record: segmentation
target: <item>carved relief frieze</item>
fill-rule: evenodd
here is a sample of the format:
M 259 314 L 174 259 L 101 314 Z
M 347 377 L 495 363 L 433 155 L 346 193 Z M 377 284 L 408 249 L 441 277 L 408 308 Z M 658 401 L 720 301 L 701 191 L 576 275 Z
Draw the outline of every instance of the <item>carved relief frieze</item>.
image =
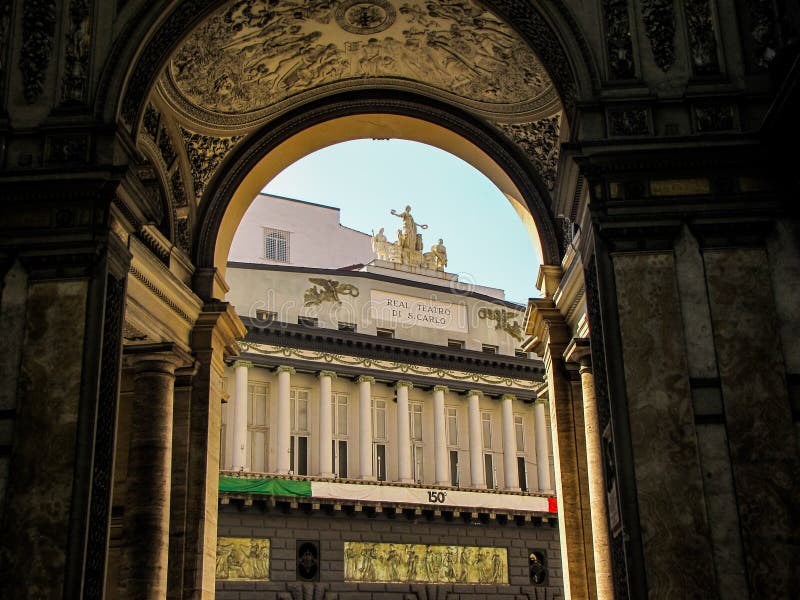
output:
M 160 113 L 149 103 L 145 110 L 143 121 L 143 128 L 145 132 L 154 143 L 157 139 L 160 121 Z
M 166 129 L 163 125 L 161 125 L 157 143 L 160 154 L 168 170 L 171 167 L 177 157 L 177 153 Z
M 754 44 L 753 50 L 755 66 L 761 69 L 766 69 L 774 58 L 777 50 L 777 45 L 775 25 L 777 21 L 774 9 L 774 3 L 770 0 L 747 0 L 746 4 L 749 8 L 750 18 L 750 34 Z
M 188 254 L 191 254 L 191 234 L 190 221 L 188 217 L 175 219 L 175 242 L 178 247 Z
M 733 104 L 700 104 L 693 107 L 696 131 L 701 132 L 727 131 L 735 129 L 735 110 Z
M 351 284 L 345 283 L 330 279 L 316 278 L 309 278 L 309 282 L 314 284 L 304 292 L 304 306 L 320 305 L 325 302 L 331 302 L 337 305 L 342 304 L 341 296 L 350 295 L 348 296 L 356 297 L 360 294 L 357 287 Z
M 694 74 L 714 74 L 719 73 L 719 67 L 714 22 L 709 0 L 686 0 L 684 6 L 689 38 L 689 46 Z
M 603 0 L 603 11 L 605 22 L 606 44 L 608 56 L 610 75 L 611 79 L 625 79 L 634 77 L 635 73 L 631 34 L 628 0 Z
M 193 107 L 216 117 L 254 113 L 311 90 L 344 83 L 346 87 L 362 87 L 383 79 L 388 85 L 413 82 L 437 93 L 496 108 L 513 105 L 528 106 L 535 100 L 552 92 L 552 84 L 541 62 L 514 30 L 478 5 L 468 1 L 452 1 L 438 5 L 416 1 L 396 2 L 377 0 L 339 3 L 332 12 L 329 0 L 289 1 L 273 6 L 251 0 L 240 0 L 211 16 L 175 53 L 162 80 L 164 90 Z
M 553 116 L 530 123 L 518 124 L 498 124 L 516 144 L 520 146 L 533 161 L 549 190 L 553 190 L 555 184 L 559 159 L 560 146 L 559 141 L 561 112 Z
M 523 338 L 522 328 L 517 318 L 517 313 L 500 309 L 495 309 L 481 308 L 478 313 L 480 318 L 493 321 L 495 322 L 495 329 L 504 331 L 520 342 Z
M 508 564 L 507 549 L 494 547 L 356 542 L 346 541 L 344 545 L 345 571 L 344 579 L 348 582 L 380 582 L 395 583 L 414 582 L 437 583 L 487 584 L 508 584 Z
M 49 135 L 45 142 L 45 162 L 48 164 L 65 164 L 84 163 L 89 160 L 89 153 L 90 139 L 88 135 L 79 134 Z
M 270 543 L 269 539 L 227 537 L 217 537 L 216 566 L 216 579 L 228 581 L 269 581 L 270 567 Z
M 650 133 L 648 109 L 643 107 L 633 107 L 635 108 L 615 109 L 608 111 L 608 125 L 609 135 L 616 136 L 627 136 L 646 135 Z
M 191 132 L 181 127 L 181 131 L 187 156 L 191 170 L 195 197 L 199 199 L 217 167 L 227 154 L 243 136 L 223 137 L 215 137 Z
M 665 72 L 669 70 L 674 63 L 675 57 L 674 37 L 675 31 L 674 0 L 642 0 L 643 20 L 646 34 L 650 42 L 653 55 L 656 65 Z
M 56 7 L 55 0 L 27 0 L 23 3 L 22 26 L 22 36 L 23 40 L 20 55 L 19 66 L 21 71 L 23 84 L 23 92 L 26 102 L 33 104 L 44 90 L 44 84 L 53 48 L 56 20 Z
M 170 190 L 172 194 L 174 206 L 177 208 L 182 208 L 188 205 L 188 201 L 183 182 L 179 169 L 176 169 L 170 178 Z
M 61 100 L 65 102 L 83 103 L 87 101 L 89 80 L 89 60 L 91 45 L 92 26 L 91 15 L 93 6 L 91 0 L 71 0 L 69 7 L 69 21 L 66 34 L 65 53 L 65 69 L 62 83 Z

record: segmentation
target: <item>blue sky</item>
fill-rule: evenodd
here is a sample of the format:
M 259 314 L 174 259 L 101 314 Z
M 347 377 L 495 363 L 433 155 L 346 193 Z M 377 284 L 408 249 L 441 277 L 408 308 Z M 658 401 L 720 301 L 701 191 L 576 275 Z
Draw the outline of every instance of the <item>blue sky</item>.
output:
M 283 171 L 263 189 L 267 193 L 338 207 L 341 224 L 365 232 L 384 227 L 388 238 L 393 241 L 400 221 L 388 213 L 392 208 L 400 212 L 409 203 L 416 221 L 430 226 L 422 232 L 426 250 L 442 237 L 448 253 L 448 272 L 459 273 L 461 280 L 504 289 L 507 299 L 525 304 L 528 298 L 539 295 L 534 286 L 539 266 L 530 237 L 510 203 L 486 177 L 466 162 L 437 148 L 415 142 L 392 139 L 388 140 L 359 140 L 337 144 L 308 155 Z

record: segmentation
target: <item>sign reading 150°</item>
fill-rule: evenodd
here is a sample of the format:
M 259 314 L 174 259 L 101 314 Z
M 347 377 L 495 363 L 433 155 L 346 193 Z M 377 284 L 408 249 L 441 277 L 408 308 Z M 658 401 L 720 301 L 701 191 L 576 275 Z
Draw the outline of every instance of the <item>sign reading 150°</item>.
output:
M 462 332 L 468 332 L 466 307 L 463 305 L 431 299 L 390 293 L 376 290 L 371 290 L 371 311 L 374 319 L 400 327 L 407 326 L 418 326 Z
M 428 498 L 428 502 L 432 504 L 443 504 L 445 501 L 448 493 L 444 491 L 432 490 L 427 491 Z

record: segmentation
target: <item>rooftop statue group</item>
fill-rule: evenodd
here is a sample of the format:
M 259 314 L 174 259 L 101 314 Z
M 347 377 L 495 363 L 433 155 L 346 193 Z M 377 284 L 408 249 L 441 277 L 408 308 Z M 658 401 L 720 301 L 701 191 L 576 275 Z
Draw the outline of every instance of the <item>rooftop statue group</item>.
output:
M 397 231 L 397 242 L 388 242 L 383 228 L 372 235 L 372 248 L 378 259 L 414 267 L 421 267 L 433 270 L 443 271 L 447 264 L 447 252 L 442 239 L 432 246 L 429 252 L 423 252 L 423 245 L 422 236 L 417 229 L 427 229 L 428 225 L 417 223 L 411 214 L 411 206 L 406 206 L 404 211 L 399 213 L 392 208 L 391 214 L 402 220 L 402 228 Z

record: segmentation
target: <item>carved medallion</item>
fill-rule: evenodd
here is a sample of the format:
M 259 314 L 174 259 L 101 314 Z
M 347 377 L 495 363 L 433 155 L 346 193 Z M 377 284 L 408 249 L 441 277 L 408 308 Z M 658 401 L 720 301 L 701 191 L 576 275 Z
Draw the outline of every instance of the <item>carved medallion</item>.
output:
M 391 26 L 396 18 L 396 12 L 393 6 L 386 0 L 372 0 L 368 1 L 358 0 L 346 0 L 336 8 L 334 17 L 339 26 L 347 32 L 364 35 L 382 32 Z

